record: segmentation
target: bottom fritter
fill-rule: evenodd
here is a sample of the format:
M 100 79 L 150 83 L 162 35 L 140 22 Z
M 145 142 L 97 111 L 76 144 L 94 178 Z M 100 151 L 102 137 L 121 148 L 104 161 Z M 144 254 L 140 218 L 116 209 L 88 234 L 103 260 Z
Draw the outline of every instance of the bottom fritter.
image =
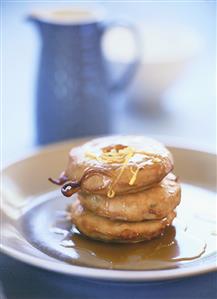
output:
M 165 228 L 171 224 L 176 215 L 176 212 L 172 211 L 167 216 L 162 219 L 158 220 L 150 220 L 138 222 L 113 221 L 103 217 L 98 216 L 87 210 L 81 205 L 79 200 L 77 198 L 73 203 L 70 208 L 71 217 L 72 221 L 80 232 L 89 237 L 93 239 L 100 240 L 107 242 L 121 242 L 130 243 L 139 242 L 152 239 L 158 236 L 163 232 Z

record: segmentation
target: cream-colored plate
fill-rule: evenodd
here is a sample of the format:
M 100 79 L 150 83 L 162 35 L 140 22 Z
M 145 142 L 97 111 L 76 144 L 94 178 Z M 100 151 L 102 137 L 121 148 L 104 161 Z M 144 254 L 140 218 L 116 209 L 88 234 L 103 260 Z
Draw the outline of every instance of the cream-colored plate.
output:
M 2 225 L 1 229 L 2 237 L 2 251 L 12 257 L 29 264 L 46 269 L 66 274 L 98 279 L 134 281 L 145 281 L 170 279 L 205 273 L 217 269 L 216 260 L 216 227 L 215 223 L 216 209 L 216 198 L 215 194 L 216 186 L 216 155 L 208 152 L 169 144 L 167 145 L 172 152 L 175 160 L 175 171 L 183 183 L 183 196 L 182 203 L 178 211 L 178 219 L 184 217 L 187 224 L 191 229 L 191 217 L 195 217 L 204 222 L 204 228 L 203 232 L 198 231 L 198 238 L 202 233 L 204 238 L 208 240 L 208 251 L 201 257 L 192 262 L 180 263 L 180 266 L 175 268 L 158 270 L 121 270 L 99 269 L 96 264 L 95 267 L 80 266 L 72 263 L 70 264 L 63 261 L 63 259 L 54 258 L 55 255 L 49 253 L 49 249 L 45 250 L 49 243 L 49 237 L 41 241 L 41 246 L 34 246 L 36 242 L 33 235 L 30 243 L 29 235 L 31 237 L 32 227 L 30 226 L 34 225 L 34 231 L 41 230 L 48 230 L 42 224 L 46 220 L 46 213 L 42 213 L 40 217 L 36 217 L 34 224 L 30 222 L 37 214 L 37 206 L 43 203 L 47 194 L 56 196 L 57 188 L 48 182 L 47 177 L 57 177 L 66 164 L 69 149 L 83 141 L 78 140 L 65 143 L 52 145 L 38 151 L 32 155 L 27 157 L 8 166 L 2 172 L 3 184 L 3 199 L 1 207 Z M 25 227 L 25 216 L 28 211 L 28 223 Z M 64 247 L 62 247 L 61 255 L 64 255 Z M 57 201 L 59 206 L 61 201 Z

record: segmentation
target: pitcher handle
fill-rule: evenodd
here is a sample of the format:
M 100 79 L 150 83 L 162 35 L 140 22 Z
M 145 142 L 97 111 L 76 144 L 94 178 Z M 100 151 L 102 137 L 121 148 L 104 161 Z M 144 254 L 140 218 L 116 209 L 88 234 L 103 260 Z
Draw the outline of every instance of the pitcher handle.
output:
M 109 87 L 110 91 L 120 91 L 126 87 L 130 82 L 133 78 L 136 72 L 141 61 L 141 44 L 138 31 L 137 30 L 134 25 L 124 21 L 114 21 L 107 23 L 103 24 L 102 31 L 103 35 L 104 34 L 109 30 L 113 28 L 118 28 L 120 27 L 128 29 L 131 33 L 133 37 L 134 42 L 136 46 L 136 50 L 137 52 L 135 57 L 133 61 L 128 63 L 128 65 L 119 77 L 119 78 L 115 80 L 116 81 L 110 83 Z

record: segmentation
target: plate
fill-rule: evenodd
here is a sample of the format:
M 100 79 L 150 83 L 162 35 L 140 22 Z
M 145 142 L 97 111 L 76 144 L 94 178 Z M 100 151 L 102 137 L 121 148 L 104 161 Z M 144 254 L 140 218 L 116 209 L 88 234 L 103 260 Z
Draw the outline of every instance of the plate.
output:
M 151 281 L 172 279 L 206 273 L 217 269 L 216 260 L 216 204 L 216 155 L 207 151 L 190 148 L 171 143 L 166 144 L 174 156 L 175 164 L 175 173 L 179 176 L 182 183 L 182 202 L 178 208 L 175 226 L 177 235 L 187 232 L 205 244 L 203 253 L 195 259 L 181 260 L 167 267 L 157 267 L 142 269 L 129 269 L 124 266 L 124 247 L 118 267 L 109 267 L 102 255 L 103 246 L 112 246 L 99 243 L 95 244 L 94 250 L 87 255 L 70 247 L 70 241 L 63 238 L 69 224 L 65 220 L 67 206 L 72 199 L 62 198 L 59 189 L 48 182 L 47 178 L 51 176 L 57 177 L 66 164 L 70 148 L 83 142 L 83 140 L 75 140 L 70 142 L 52 145 L 41 149 L 31 155 L 8 166 L 2 171 L 3 199 L 1 207 L 2 225 L 2 251 L 12 257 L 29 264 L 49 270 L 65 274 L 89 278 L 118 281 Z M 80 248 L 84 251 L 88 240 L 79 240 Z M 183 249 L 177 236 L 176 252 Z M 63 220 L 63 227 L 53 225 L 57 222 L 59 223 Z M 139 264 L 138 256 L 136 257 L 134 265 Z M 78 254 L 82 261 L 78 263 Z M 98 252 L 94 251 L 97 246 Z

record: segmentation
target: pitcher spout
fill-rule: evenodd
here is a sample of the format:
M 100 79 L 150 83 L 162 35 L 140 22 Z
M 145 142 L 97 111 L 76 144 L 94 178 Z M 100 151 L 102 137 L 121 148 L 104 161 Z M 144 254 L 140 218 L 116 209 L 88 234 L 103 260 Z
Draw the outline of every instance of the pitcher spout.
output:
M 39 21 L 39 17 L 37 13 L 31 13 L 26 16 L 26 21 L 30 22 L 35 23 L 37 24 Z

